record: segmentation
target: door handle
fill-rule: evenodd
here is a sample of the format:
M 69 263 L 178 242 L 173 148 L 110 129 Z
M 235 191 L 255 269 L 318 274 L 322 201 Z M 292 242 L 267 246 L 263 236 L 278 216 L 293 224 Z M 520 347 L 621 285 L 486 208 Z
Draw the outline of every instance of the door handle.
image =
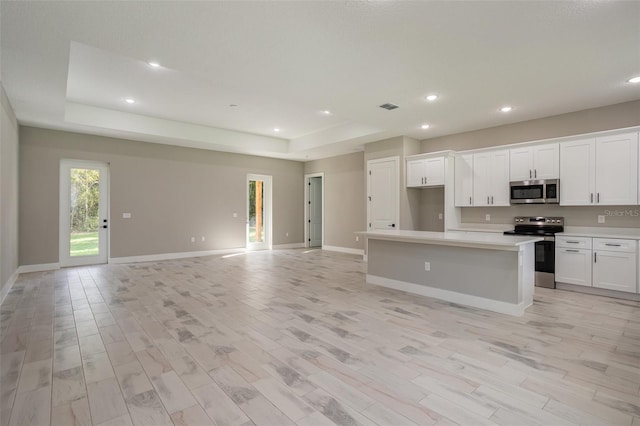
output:
M 534 169 L 534 178 L 537 178 L 537 169 Z
M 621 247 L 621 244 L 615 244 L 609 243 L 605 243 L 606 246 L 619 247 Z
M 533 171 L 529 170 L 529 177 L 532 178 L 532 172 Z
M 489 205 L 490 204 L 489 200 L 489 196 L 487 196 L 487 204 Z
M 590 193 L 590 203 L 593 203 L 593 193 Z
M 600 199 L 599 193 L 597 193 L 597 203 L 601 202 L 599 201 Z
M 392 225 L 387 225 L 390 227 L 395 227 L 395 224 L 390 224 Z
M 575 253 L 579 252 L 579 250 L 571 249 L 566 249 L 565 252 L 575 252 Z
M 598 253 L 594 252 L 594 263 L 597 263 L 597 254 Z
M 472 198 L 470 195 L 469 199 L 469 203 L 471 206 L 472 202 Z
M 102 228 L 106 229 L 109 227 L 107 225 L 103 225 Z
M 491 203 L 493 206 L 494 202 L 494 198 L 495 197 L 491 196 Z

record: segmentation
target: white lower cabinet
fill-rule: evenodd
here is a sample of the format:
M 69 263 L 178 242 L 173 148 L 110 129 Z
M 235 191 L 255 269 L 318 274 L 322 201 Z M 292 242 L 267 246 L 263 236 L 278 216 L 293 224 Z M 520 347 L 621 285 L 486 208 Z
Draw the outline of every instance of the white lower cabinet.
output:
M 577 285 L 588 286 L 592 286 L 592 263 L 591 258 L 592 250 L 567 248 L 556 248 L 556 256 L 555 281 Z
M 562 237 L 556 238 L 556 255 L 555 278 L 556 282 L 634 293 L 638 293 L 638 267 L 637 240 L 576 237 Z
M 636 274 L 636 253 L 631 253 L 607 251 L 598 251 L 594 253 L 593 276 L 593 287 L 635 293 L 637 289 Z

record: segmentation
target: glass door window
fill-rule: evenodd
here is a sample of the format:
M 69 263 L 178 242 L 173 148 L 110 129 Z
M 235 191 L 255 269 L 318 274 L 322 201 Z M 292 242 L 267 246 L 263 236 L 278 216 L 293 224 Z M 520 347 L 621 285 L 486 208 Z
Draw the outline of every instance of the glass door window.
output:
M 247 182 L 247 199 L 248 203 L 247 214 L 247 248 L 252 250 L 267 249 L 271 248 L 271 176 L 253 175 L 248 175 Z

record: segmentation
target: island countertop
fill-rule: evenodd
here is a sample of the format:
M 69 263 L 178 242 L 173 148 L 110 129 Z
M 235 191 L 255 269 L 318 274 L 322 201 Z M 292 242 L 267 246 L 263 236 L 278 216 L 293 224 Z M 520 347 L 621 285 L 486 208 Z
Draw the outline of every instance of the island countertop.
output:
M 480 248 L 497 250 L 512 251 L 519 251 L 521 246 L 544 240 L 540 237 L 524 236 L 507 236 L 500 234 L 493 233 L 471 232 L 468 233 L 455 231 L 439 232 L 404 230 L 378 230 L 374 231 L 366 231 L 356 232 L 356 234 L 368 238 L 380 240 L 396 241 L 451 246 Z

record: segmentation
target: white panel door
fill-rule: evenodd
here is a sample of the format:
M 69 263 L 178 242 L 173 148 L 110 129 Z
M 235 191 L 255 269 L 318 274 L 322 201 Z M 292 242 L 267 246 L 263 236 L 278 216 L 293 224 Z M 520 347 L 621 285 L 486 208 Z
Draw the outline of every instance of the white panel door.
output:
M 472 206 L 473 196 L 473 154 L 464 154 L 462 155 L 456 155 L 454 169 L 455 176 L 454 180 L 455 186 L 455 207 L 465 207 Z
M 533 179 L 559 179 L 559 144 L 557 143 L 534 146 L 532 150 L 533 164 Z
M 490 204 L 493 206 L 510 206 L 509 169 L 509 150 L 500 150 L 491 152 L 490 171 Z
M 519 181 L 528 180 L 533 178 L 533 160 L 532 147 L 522 147 L 510 149 L 510 181 Z
M 637 162 L 638 152 L 638 133 L 601 137 L 597 138 L 595 151 L 596 161 L 595 177 L 596 185 L 596 203 L 602 205 L 630 205 L 638 203 L 638 166 Z
M 369 230 L 386 230 L 399 229 L 399 161 L 398 157 L 388 158 L 368 161 L 367 166 L 368 174 L 367 185 L 368 197 L 367 204 L 368 222 Z
M 408 160 L 406 164 L 406 180 L 407 178 L 406 187 L 419 187 L 425 185 L 426 169 L 426 163 L 424 159 L 417 159 L 413 160 Z
M 636 272 L 636 253 L 607 251 L 595 251 L 593 267 L 593 286 L 600 288 L 634 293 L 637 291 Z
M 60 211 L 59 234 L 59 260 L 61 266 L 75 266 L 108 263 L 108 174 L 109 170 L 107 164 L 80 160 L 62 160 L 60 170 Z
M 560 146 L 560 205 L 566 206 L 575 205 L 592 205 L 595 201 L 594 195 L 595 189 L 595 166 L 596 162 L 595 151 L 595 139 L 591 138 L 567 142 L 563 142 Z
M 473 165 L 472 169 L 473 173 L 473 206 L 490 206 L 490 174 L 491 168 L 490 161 L 491 157 L 489 153 L 486 153 L 481 153 L 473 154 Z
M 309 247 L 322 247 L 322 213 L 323 209 L 322 202 L 322 177 L 311 177 L 309 180 L 309 201 L 308 205 Z

